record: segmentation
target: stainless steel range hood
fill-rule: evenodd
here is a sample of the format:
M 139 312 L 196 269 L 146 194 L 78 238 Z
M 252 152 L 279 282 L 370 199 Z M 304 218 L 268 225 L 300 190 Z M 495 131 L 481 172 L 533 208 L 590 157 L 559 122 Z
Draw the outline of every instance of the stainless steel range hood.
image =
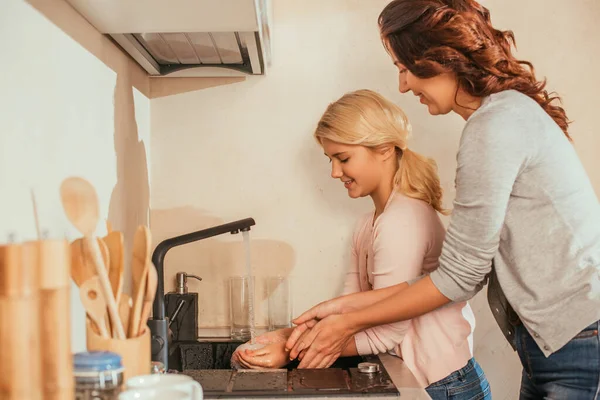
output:
M 66 0 L 102 33 L 109 35 L 151 75 L 162 77 L 230 76 L 263 75 L 270 62 L 270 33 L 271 7 L 270 0 L 126 0 Z

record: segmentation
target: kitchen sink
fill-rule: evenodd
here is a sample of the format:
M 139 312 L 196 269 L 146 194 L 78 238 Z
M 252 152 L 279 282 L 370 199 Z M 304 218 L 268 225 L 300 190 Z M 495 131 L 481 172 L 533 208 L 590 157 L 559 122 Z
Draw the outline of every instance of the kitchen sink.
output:
M 173 342 L 170 350 L 169 367 L 193 378 L 202 384 L 206 398 L 246 397 L 251 396 L 274 396 L 278 397 L 316 395 L 334 396 L 341 395 L 400 395 L 379 358 L 372 355 L 339 358 L 329 369 L 297 369 L 298 361 L 293 361 L 283 369 L 263 370 L 232 370 L 230 363 L 231 354 L 244 342 L 227 340 L 201 340 Z M 373 373 L 360 372 L 357 364 L 365 362 L 375 364 L 378 371 Z

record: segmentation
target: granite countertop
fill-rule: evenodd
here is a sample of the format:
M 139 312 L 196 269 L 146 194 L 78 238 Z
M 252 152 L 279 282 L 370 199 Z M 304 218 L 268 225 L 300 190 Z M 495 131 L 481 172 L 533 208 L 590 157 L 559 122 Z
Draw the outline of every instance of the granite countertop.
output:
M 413 375 L 408 368 L 400 358 L 387 354 L 380 354 L 379 357 L 393 382 L 400 392 L 400 397 L 406 399 L 416 399 L 420 400 L 431 399 L 427 392 L 419 386 Z M 384 398 L 382 397 L 374 397 L 377 398 Z

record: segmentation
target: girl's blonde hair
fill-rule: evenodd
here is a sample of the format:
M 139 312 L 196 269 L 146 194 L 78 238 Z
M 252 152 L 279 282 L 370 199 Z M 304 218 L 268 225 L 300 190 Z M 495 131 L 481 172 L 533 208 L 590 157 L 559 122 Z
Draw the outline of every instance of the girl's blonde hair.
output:
M 329 105 L 320 120 L 314 134 L 317 141 L 321 146 L 323 138 L 338 143 L 364 146 L 371 149 L 376 149 L 386 145 L 391 145 L 395 147 L 398 161 L 398 169 L 394 177 L 394 184 L 400 192 L 409 197 L 425 201 L 440 213 L 447 215 L 448 211 L 442 208 L 442 196 L 443 192 L 437 172 L 437 167 L 434 161 L 407 148 L 407 140 L 411 133 L 411 126 L 404 112 L 397 106 L 377 93 L 369 90 L 359 90 L 345 94 L 335 102 Z

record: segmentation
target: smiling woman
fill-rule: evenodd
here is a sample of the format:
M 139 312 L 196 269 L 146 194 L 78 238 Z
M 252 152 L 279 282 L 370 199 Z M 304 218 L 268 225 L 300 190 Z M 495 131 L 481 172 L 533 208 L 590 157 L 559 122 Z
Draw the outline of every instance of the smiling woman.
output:
M 600 392 L 600 344 L 599 340 L 600 308 L 600 206 L 589 179 L 571 143 L 565 110 L 557 103 L 559 97 L 545 90 L 545 80 L 537 80 L 531 63 L 516 59 L 512 52 L 514 43 L 513 32 L 497 30 L 492 24 L 489 11 L 474 0 L 392 0 L 384 9 L 378 19 L 382 41 L 399 70 L 399 88 L 402 93 L 410 91 L 419 96 L 432 115 L 456 112 L 466 121 L 457 154 L 456 193 L 452 214 L 439 259 L 439 267 L 414 284 L 403 283 L 376 293 L 358 293 L 319 304 L 293 321 L 299 325 L 290 336 L 286 345 L 292 357 L 305 350 L 304 363 L 311 364 L 339 354 L 352 336 L 373 326 L 414 320 L 446 305 L 471 299 L 488 283 L 488 301 L 501 331 L 518 354 L 523 366 L 520 396 L 522 400 L 543 398 L 596 399 Z

